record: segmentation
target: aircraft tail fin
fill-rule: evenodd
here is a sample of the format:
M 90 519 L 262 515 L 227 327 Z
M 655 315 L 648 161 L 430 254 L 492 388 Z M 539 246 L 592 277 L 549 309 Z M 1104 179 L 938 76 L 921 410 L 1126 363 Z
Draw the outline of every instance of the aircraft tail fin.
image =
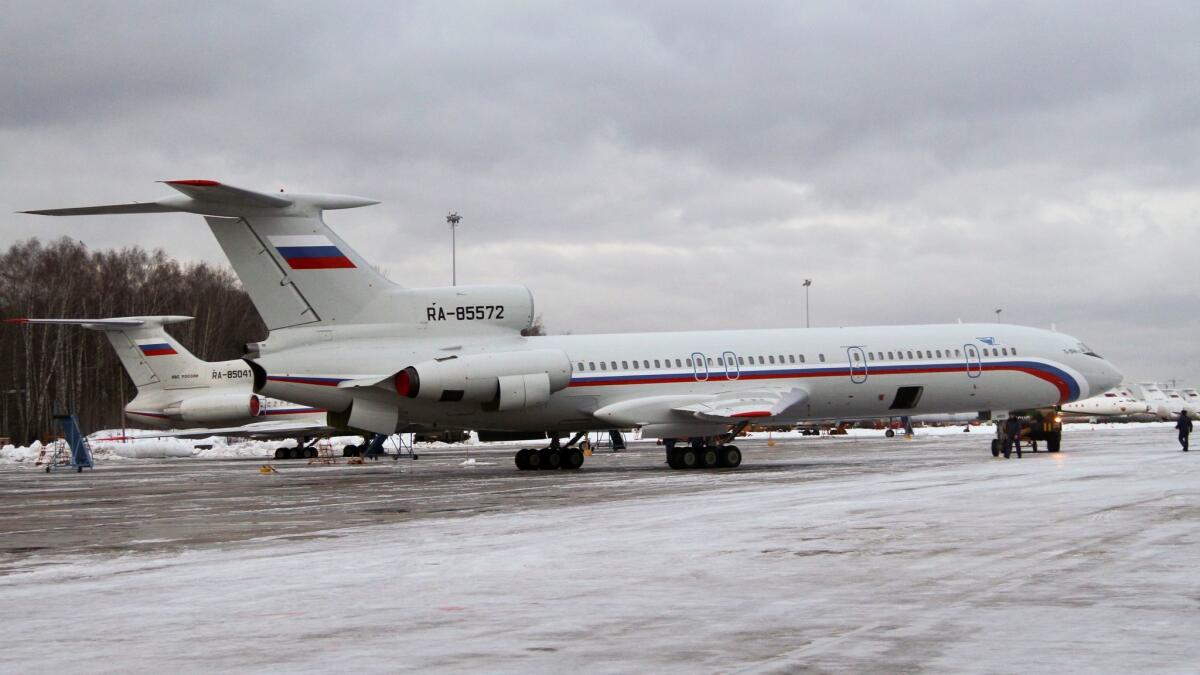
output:
M 28 318 L 8 319 L 7 323 L 26 324 L 74 325 L 104 333 L 137 389 L 187 386 L 187 378 L 208 364 L 192 354 L 165 331 L 164 325 L 188 321 L 193 317 L 181 316 L 142 316 L 99 319 L 36 319 Z
M 209 180 L 162 181 L 180 194 L 146 203 L 25 211 L 32 214 L 57 216 L 72 215 L 148 213 L 175 211 L 203 214 L 269 330 L 313 324 L 370 322 L 371 308 L 380 306 L 380 299 L 399 288 L 376 271 L 325 224 L 320 214 L 326 210 L 360 207 L 379 203 L 366 198 L 328 194 L 269 193 L 240 188 Z

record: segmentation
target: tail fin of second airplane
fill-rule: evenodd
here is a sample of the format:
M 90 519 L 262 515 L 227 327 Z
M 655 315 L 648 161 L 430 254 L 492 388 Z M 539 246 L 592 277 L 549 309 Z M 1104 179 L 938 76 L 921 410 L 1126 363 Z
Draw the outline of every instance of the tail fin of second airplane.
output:
M 110 342 L 126 371 L 138 389 L 163 387 L 168 388 L 187 387 L 189 379 L 202 379 L 197 376 L 208 364 L 192 354 L 165 331 L 164 325 L 192 320 L 188 316 L 142 316 L 99 319 L 34 319 L 30 318 L 8 319 L 9 323 L 30 324 L 75 325 L 103 332 Z

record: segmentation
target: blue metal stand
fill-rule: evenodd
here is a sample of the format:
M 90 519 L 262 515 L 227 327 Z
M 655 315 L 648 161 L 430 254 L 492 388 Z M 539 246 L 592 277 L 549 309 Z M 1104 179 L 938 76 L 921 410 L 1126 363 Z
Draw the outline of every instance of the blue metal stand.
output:
M 91 449 L 86 437 L 80 431 L 77 419 L 73 414 L 54 415 L 54 422 L 67 442 L 70 449 L 69 461 L 68 466 L 75 468 L 77 472 L 81 472 L 83 468 L 94 468 L 94 464 Z M 47 472 L 55 467 L 56 463 L 52 461 L 47 467 Z

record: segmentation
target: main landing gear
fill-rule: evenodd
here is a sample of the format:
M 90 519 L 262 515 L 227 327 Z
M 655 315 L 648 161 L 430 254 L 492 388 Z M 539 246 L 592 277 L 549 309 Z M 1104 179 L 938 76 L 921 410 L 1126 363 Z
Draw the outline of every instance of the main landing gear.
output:
M 667 441 L 667 462 L 672 469 L 715 468 L 734 468 L 740 465 L 742 458 L 742 454 L 736 446 L 728 444 L 708 445 L 704 439 L 692 439 L 687 446 L 677 447 L 673 441 Z
M 318 452 L 315 445 L 319 438 L 317 437 L 303 437 L 298 439 L 295 447 L 280 446 L 274 452 L 274 460 L 294 459 L 313 458 L 318 457 Z
M 557 469 L 576 470 L 582 467 L 585 458 L 582 450 L 574 446 L 585 434 L 581 432 L 575 435 L 565 446 L 561 446 L 557 437 L 552 437 L 550 447 L 539 449 L 527 448 L 519 450 L 515 456 L 515 462 L 518 470 L 553 470 Z

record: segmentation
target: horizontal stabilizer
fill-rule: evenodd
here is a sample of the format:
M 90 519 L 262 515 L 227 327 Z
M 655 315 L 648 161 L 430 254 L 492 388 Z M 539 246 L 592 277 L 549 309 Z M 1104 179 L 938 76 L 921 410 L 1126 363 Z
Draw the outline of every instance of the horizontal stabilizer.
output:
M 172 212 L 178 209 L 151 202 L 133 203 L 67 208 L 21 211 L 20 213 L 39 215 L 58 216 L 70 216 L 116 214 L 139 214 Z
M 227 185 L 211 180 L 175 180 L 161 182 L 198 201 L 235 205 L 242 205 L 260 208 L 283 208 L 293 204 L 294 200 L 277 195 L 259 192 Z
M 76 325 L 95 330 L 117 330 L 141 327 L 150 327 L 190 321 L 193 317 L 172 315 L 168 316 L 125 317 L 98 319 L 66 319 L 58 318 L 52 319 L 18 318 L 5 319 L 5 323 L 23 324 Z

